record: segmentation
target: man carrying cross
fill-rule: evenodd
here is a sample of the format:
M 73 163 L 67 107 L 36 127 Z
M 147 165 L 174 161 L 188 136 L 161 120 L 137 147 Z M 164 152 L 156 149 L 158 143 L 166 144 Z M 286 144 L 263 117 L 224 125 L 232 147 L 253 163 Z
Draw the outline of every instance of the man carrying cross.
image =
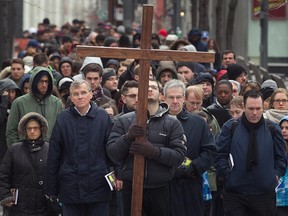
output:
M 172 50 L 168 51 L 154 49 L 150 51 L 151 45 L 153 11 L 153 5 L 144 5 L 143 8 L 142 27 L 143 31 L 141 33 L 141 49 L 123 48 L 92 47 L 84 46 L 77 46 L 77 55 L 84 57 L 85 56 L 95 56 L 109 58 L 124 58 L 128 59 L 131 58 L 140 60 L 140 64 L 139 89 L 140 89 L 137 107 L 138 112 L 136 113 L 137 117 L 137 123 L 146 129 L 147 115 L 147 107 L 149 67 L 151 60 L 170 61 L 214 62 L 214 53 L 207 53 L 180 51 L 181 52 Z M 140 216 L 142 207 L 142 194 L 144 170 L 144 165 L 145 161 L 143 156 L 137 153 L 134 157 L 133 184 L 131 211 L 131 216 Z M 141 136 L 136 140 L 145 140 L 145 137 Z
M 181 164 L 186 153 L 186 138 L 182 127 L 179 121 L 168 114 L 168 108 L 167 104 L 159 104 L 160 85 L 154 80 L 149 80 L 148 97 L 148 117 L 147 130 L 136 123 L 136 113 L 132 112 L 122 116 L 115 122 L 110 135 L 107 146 L 107 152 L 109 157 L 115 162 L 121 163 L 118 176 L 123 182 L 123 201 L 124 215 L 130 215 L 131 209 L 132 180 L 133 176 L 133 166 L 134 154 L 145 156 L 144 177 L 143 201 L 142 203 L 143 207 L 142 211 L 143 215 L 156 216 L 167 216 L 170 214 L 169 205 L 169 188 L 168 183 L 172 178 L 176 167 Z M 135 141 L 135 137 L 146 136 L 147 141 Z

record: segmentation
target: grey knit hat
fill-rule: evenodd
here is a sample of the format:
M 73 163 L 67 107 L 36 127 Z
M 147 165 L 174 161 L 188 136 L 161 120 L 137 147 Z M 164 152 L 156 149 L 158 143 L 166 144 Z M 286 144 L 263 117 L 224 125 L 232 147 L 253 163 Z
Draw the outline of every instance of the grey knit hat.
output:
M 269 79 L 265 81 L 264 81 L 261 86 L 261 89 L 263 89 L 267 87 L 271 88 L 275 91 L 278 87 L 276 82 L 274 80 L 270 79 Z

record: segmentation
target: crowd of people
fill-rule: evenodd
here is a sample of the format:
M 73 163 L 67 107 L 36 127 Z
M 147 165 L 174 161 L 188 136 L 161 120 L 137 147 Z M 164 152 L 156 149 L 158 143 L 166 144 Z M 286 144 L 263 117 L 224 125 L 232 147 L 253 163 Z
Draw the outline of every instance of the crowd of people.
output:
M 0 75 L 0 163 L 0 201 L 5 215 L 49 216 L 61 214 L 69 216 L 77 215 L 130 216 L 131 208 L 134 154 L 141 155 L 145 157 L 142 214 L 148 216 L 185 216 L 189 215 L 206 216 L 288 215 L 288 174 L 287 167 L 288 135 L 288 90 L 279 87 L 271 78 L 260 83 L 248 79 L 248 71 L 238 63 L 234 50 L 219 51 L 216 40 L 209 38 L 209 33 L 192 28 L 185 38 L 163 29 L 151 35 L 151 49 L 211 52 L 215 54 L 215 63 L 160 61 L 150 60 L 147 106 L 147 125 L 145 129 L 137 123 L 136 116 L 139 91 L 138 84 L 141 71 L 138 59 L 118 59 L 95 57 L 80 58 L 76 52 L 76 45 L 140 48 L 141 40 L 141 26 L 125 27 L 121 25 L 116 27 L 106 23 L 99 23 L 94 31 L 86 27 L 84 22 L 76 19 L 58 29 L 45 18 L 35 32 L 24 31 L 23 36 L 28 39 L 26 49 L 20 51 L 17 57 L 3 63 Z M 114 191 L 111 191 L 105 176 L 114 171 L 115 179 Z

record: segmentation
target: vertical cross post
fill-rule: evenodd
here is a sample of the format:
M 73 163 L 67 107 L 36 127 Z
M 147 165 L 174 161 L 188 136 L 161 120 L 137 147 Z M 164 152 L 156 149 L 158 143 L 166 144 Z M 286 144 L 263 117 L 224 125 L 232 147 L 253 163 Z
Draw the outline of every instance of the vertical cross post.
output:
M 134 157 L 133 178 L 132 191 L 131 216 L 142 216 L 142 202 L 143 192 L 144 170 L 144 165 L 145 159 L 143 155 L 136 154 Z M 149 80 L 150 60 L 140 60 L 139 88 L 139 95 L 137 107 L 137 123 L 146 129 L 147 115 L 147 108 L 148 88 Z M 141 49 L 150 49 L 151 47 L 152 24 L 153 14 L 153 5 L 144 5 L 143 10 L 142 21 L 141 42 L 141 46 L 140 44 Z M 139 137 L 136 141 L 146 141 L 146 137 Z

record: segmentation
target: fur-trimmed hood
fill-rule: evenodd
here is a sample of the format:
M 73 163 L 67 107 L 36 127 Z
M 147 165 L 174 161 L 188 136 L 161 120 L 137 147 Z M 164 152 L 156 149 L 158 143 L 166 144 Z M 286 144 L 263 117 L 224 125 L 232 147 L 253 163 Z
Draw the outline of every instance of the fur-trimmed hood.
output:
M 41 115 L 35 112 L 30 112 L 28 113 L 22 117 L 18 125 L 18 132 L 21 139 L 22 140 L 26 138 L 26 125 L 28 121 L 32 119 L 38 121 L 41 126 L 41 137 L 43 141 L 47 137 L 48 129 L 48 123 L 46 119 Z

